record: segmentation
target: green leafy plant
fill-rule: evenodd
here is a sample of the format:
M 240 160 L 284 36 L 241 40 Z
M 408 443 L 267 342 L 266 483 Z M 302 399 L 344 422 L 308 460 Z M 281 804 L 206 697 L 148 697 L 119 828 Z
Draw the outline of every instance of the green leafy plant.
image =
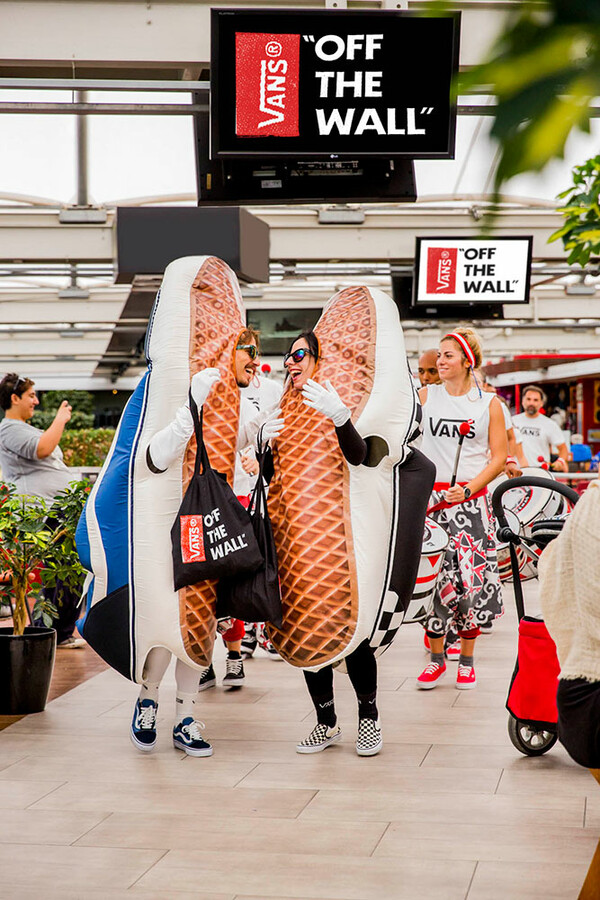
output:
M 74 410 L 69 421 L 65 426 L 65 431 L 63 434 L 73 430 L 88 429 L 92 427 L 94 422 L 94 415 Z M 31 420 L 31 424 L 43 431 L 51 426 L 56 415 L 57 410 L 40 411 L 36 410 Z
M 504 182 L 519 173 L 541 170 L 551 159 L 563 156 L 565 143 L 573 127 L 589 133 L 590 109 L 593 100 L 600 92 L 600 3 L 587 0 L 538 0 L 515 5 L 515 10 L 509 17 L 506 28 L 485 61 L 459 76 L 457 94 L 482 92 L 482 88 L 496 97 L 497 104 L 494 108 L 492 134 L 500 143 L 500 155 L 493 188 L 497 197 Z
M 34 618 L 40 616 L 48 627 L 59 612 L 54 605 L 43 597 L 42 588 L 59 586 L 58 603 L 63 589 L 76 592 L 81 589 L 85 573 L 75 547 L 75 529 L 90 489 L 87 480 L 73 483 L 57 495 L 51 505 L 39 498 L 29 498 L 15 494 L 11 486 L 4 484 L 0 485 L 0 566 L 4 580 L 9 582 L 13 607 L 13 634 L 23 634 L 29 615 L 29 599 L 35 599 Z
M 568 264 L 578 263 L 584 267 L 591 257 L 600 255 L 600 155 L 587 160 L 584 164 L 572 168 L 573 185 L 558 195 L 558 199 L 566 201 L 565 205 L 558 209 L 565 219 L 565 224 L 550 236 L 549 242 L 562 239 L 565 250 L 569 251 Z
M 61 403 L 65 400 L 71 405 L 73 410 L 93 415 L 94 411 L 94 396 L 91 392 L 80 390 L 65 390 L 57 391 L 54 390 L 45 392 L 40 403 L 41 410 L 56 410 L 60 407 Z
M 89 428 L 69 431 L 64 432 L 59 445 L 63 451 L 64 461 L 68 466 L 101 466 L 105 459 L 115 434 L 115 428 L 105 428 L 93 429 Z
M 94 395 L 88 391 L 72 390 L 66 391 L 48 391 L 42 397 L 39 408 L 35 412 L 30 423 L 42 430 L 46 430 L 52 423 L 61 404 L 65 400 L 72 406 L 71 420 L 65 425 L 65 431 L 91 428 L 94 423 Z

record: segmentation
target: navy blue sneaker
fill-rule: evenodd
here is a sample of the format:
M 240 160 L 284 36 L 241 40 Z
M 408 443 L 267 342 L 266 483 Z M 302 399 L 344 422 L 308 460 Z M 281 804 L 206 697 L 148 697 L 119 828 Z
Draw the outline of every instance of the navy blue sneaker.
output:
M 157 737 L 156 727 L 156 723 L 158 704 L 149 699 L 141 701 L 138 699 L 135 707 L 130 734 L 133 744 L 140 750 L 147 752 L 153 750 L 155 746 Z
M 195 721 L 191 716 L 185 718 L 177 725 L 173 728 L 173 743 L 176 748 L 182 750 L 190 756 L 203 757 L 211 756 L 213 752 L 212 746 L 202 738 L 200 728 L 205 728 L 204 723 Z

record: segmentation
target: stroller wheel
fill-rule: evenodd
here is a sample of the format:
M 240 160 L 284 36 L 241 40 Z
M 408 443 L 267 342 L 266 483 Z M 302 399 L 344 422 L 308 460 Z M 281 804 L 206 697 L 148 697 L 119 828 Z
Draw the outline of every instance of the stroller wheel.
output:
M 536 730 L 526 723 L 509 716 L 508 723 L 508 733 L 511 741 L 517 750 L 528 756 L 538 756 L 543 754 L 553 747 L 558 739 L 557 734 L 550 731 L 542 730 Z

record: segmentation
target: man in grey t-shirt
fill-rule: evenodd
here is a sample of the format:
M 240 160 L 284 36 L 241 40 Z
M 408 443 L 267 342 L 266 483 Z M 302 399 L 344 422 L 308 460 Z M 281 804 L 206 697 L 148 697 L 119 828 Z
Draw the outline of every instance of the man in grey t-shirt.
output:
M 51 425 L 44 432 L 28 423 L 38 403 L 33 380 L 9 372 L 0 383 L 0 405 L 5 411 L 5 417 L 0 423 L 0 461 L 3 482 L 14 483 L 19 493 L 51 501 L 57 493 L 67 488 L 71 481 L 76 480 L 63 461 L 62 452 L 58 446 L 66 424 L 71 419 L 71 407 L 67 401 L 63 401 Z M 83 645 L 84 641 L 72 635 L 78 615 L 79 597 L 63 590 L 59 610 L 59 616 L 54 624 L 57 630 L 58 647 L 73 648 Z M 48 598 L 56 603 L 55 589 Z

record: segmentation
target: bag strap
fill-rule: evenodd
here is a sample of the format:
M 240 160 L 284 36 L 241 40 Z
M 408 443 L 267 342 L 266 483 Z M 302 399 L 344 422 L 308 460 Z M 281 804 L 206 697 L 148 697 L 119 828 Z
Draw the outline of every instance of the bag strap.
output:
M 189 389 L 189 405 L 192 416 L 197 445 L 196 457 L 194 469 L 194 475 L 201 475 L 201 466 L 203 475 L 211 466 L 205 444 L 203 438 L 203 407 L 200 411 L 200 417 L 198 414 L 198 408 Z
M 257 457 L 259 461 L 259 470 L 255 486 L 252 492 L 248 509 L 252 516 L 266 514 L 266 495 L 263 475 L 268 446 L 266 442 L 264 445 L 258 437 L 257 446 Z

